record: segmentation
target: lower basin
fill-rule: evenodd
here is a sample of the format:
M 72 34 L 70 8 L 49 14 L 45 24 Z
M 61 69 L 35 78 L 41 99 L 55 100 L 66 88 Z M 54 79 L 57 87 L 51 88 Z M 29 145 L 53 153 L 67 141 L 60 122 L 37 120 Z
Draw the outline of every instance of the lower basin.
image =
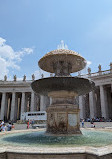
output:
M 66 147 L 89 146 L 98 147 L 110 145 L 112 144 L 112 132 L 104 131 L 97 130 L 97 131 L 85 129 L 84 129 L 82 130 L 81 130 L 83 135 L 79 135 L 65 136 L 60 136 L 48 135 L 44 132 L 46 131 L 29 132 L 23 133 L 12 134 L 8 134 L 4 136 L 0 136 L 0 146 L 7 145 L 17 146 L 21 146 L 40 147 L 40 146 L 45 147 L 43 146 L 59 147 L 59 146 L 63 147 L 67 146 Z
M 52 159 L 111 159 L 112 157 L 112 130 L 104 131 L 103 129 L 99 130 L 85 129 L 81 129 L 83 135 L 62 136 L 47 136 L 44 131 L 36 130 L 25 130 L 20 131 L 4 132 L 0 133 L 0 159 Z
M 94 89 L 95 83 L 90 80 L 84 78 L 74 77 L 47 77 L 49 78 L 45 78 L 37 80 L 31 83 L 31 86 L 33 90 L 37 93 L 46 95 L 47 94 L 50 92 L 55 91 L 67 90 L 68 91 L 74 91 L 76 94 L 81 95 L 85 94 L 89 92 Z

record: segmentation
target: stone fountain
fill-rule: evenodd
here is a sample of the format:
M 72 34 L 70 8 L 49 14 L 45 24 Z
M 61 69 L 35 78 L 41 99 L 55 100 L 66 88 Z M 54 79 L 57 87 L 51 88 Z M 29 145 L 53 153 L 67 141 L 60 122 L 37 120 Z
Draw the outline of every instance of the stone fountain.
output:
M 86 94 L 94 88 L 94 83 L 87 79 L 76 77 L 71 77 L 70 73 L 76 72 L 82 69 L 86 66 L 86 60 L 77 53 L 73 51 L 63 49 L 59 49 L 47 53 L 44 57 L 40 59 L 39 64 L 40 68 L 44 70 L 55 74 L 55 77 L 44 78 L 34 81 L 31 85 L 35 92 L 44 95 L 48 95 L 52 100 L 51 104 L 47 108 L 47 128 L 46 133 L 42 130 L 22 130 L 13 132 L 13 130 L 10 135 L 8 131 L 5 135 L 4 131 L 1 137 L 0 135 L 0 159 L 44 159 L 52 159 L 50 158 L 59 159 L 108 159 L 112 158 L 112 141 L 110 140 L 112 137 L 112 130 L 107 130 L 102 129 L 100 130 L 86 129 L 80 131 L 79 122 L 79 107 L 75 103 L 75 97 L 81 95 Z M 81 131 L 83 135 L 74 135 L 77 134 L 81 134 Z
M 57 134 L 55 135 L 62 134 L 81 134 L 80 127 L 80 122 L 79 113 L 80 111 L 78 105 L 74 104 L 76 96 L 82 95 L 87 93 L 91 91 L 94 87 L 94 83 L 91 81 L 87 79 L 76 77 L 72 77 L 69 73 L 77 72 L 81 70 L 86 66 L 86 62 L 84 58 L 74 51 L 62 49 L 58 49 L 52 51 L 48 53 L 40 59 L 38 63 L 41 69 L 48 72 L 56 74 L 53 76 L 55 77 L 43 78 L 32 82 L 31 86 L 34 91 L 35 92 L 44 95 L 48 95 L 52 100 L 52 101 L 48 108 L 46 109 L 47 113 L 47 128 L 46 132 L 50 134 Z

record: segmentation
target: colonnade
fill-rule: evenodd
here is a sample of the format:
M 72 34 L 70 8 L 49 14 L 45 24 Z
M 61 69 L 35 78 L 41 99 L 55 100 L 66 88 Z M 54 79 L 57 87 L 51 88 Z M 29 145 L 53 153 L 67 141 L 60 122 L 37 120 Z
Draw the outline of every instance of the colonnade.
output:
M 21 120 L 21 117 L 22 113 L 26 112 L 41 111 L 45 111 L 47 107 L 48 107 L 52 100 L 52 99 L 47 96 L 39 95 L 35 94 L 32 89 L 31 87 L 31 83 L 34 79 L 34 76 L 32 76 L 32 80 L 27 81 L 24 75 L 24 79 L 23 81 L 19 81 L 15 78 L 14 77 L 14 81 L 7 81 L 6 77 L 5 76 L 4 81 L 0 80 L 0 119 L 7 121 L 9 120 L 18 121 L 16 120 Z M 92 74 L 90 67 L 88 70 L 88 74 L 84 76 L 79 76 L 84 77 L 91 79 L 95 82 L 95 87 L 94 91 L 82 96 L 79 96 L 79 100 L 80 116 L 81 119 L 90 118 L 104 117 L 106 119 L 112 118 L 112 63 L 110 69 L 111 70 L 101 71 L 101 67 L 100 64 L 98 68 L 99 68 L 98 72 Z
M 1 92 L 0 95 L 0 119 L 3 120 L 7 121 L 10 120 L 17 121 L 15 120 L 20 120 L 21 118 L 21 114 L 28 111 L 34 112 L 32 111 L 39 111 L 40 109 L 40 101 L 39 96 L 37 96 L 33 91 L 31 92 Z
M 50 102 L 53 99 L 50 99 L 46 96 L 40 95 L 36 95 L 33 91 L 21 92 L 15 92 L 17 91 L 9 92 L 5 92 L 5 91 L 0 93 L 0 119 L 7 121 L 10 120 L 16 121 L 21 119 L 21 114 L 25 112 L 41 111 L 45 111 L 47 106 L 49 106 Z M 92 118 L 103 117 L 106 119 L 112 118 L 112 85 L 110 84 L 106 85 L 104 85 L 96 86 L 96 89 L 88 94 L 81 96 L 79 96 L 79 100 L 80 116 L 81 119 L 88 118 Z
M 80 113 L 80 117 L 81 119 L 88 118 L 95 118 L 99 117 L 97 118 L 104 117 L 106 119 L 107 119 L 111 118 L 112 120 L 112 85 L 110 84 L 106 85 L 103 85 L 97 86 L 95 90 L 86 95 L 82 96 L 79 97 L 79 103 Z
M 39 95 L 35 94 L 32 90 L 31 92 L 0 92 L 0 119 L 3 120 L 7 121 L 9 120 L 14 121 L 21 120 L 22 113 L 27 112 L 44 111 L 46 110 L 46 108 L 50 103 L 50 98 L 49 100 L 48 96 Z

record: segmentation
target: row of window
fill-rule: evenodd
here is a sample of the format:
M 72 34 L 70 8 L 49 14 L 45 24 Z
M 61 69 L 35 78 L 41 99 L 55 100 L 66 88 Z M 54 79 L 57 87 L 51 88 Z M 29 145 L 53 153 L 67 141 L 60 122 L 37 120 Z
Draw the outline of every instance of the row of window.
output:
M 28 114 L 28 116 L 34 116 L 45 115 L 45 113 L 37 113 L 33 114 Z

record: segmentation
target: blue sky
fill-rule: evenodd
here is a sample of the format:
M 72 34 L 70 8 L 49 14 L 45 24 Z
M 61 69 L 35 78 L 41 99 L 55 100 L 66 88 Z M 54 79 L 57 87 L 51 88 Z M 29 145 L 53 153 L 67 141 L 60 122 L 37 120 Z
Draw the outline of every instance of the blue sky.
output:
M 21 79 L 25 74 L 27 77 L 27 79 L 31 79 L 31 75 L 35 72 L 36 78 L 40 78 L 40 71 L 38 65 L 38 60 L 46 53 L 52 50 L 56 50 L 62 39 L 69 49 L 80 53 L 85 59 L 91 62 L 90 66 L 93 73 L 98 71 L 98 65 L 101 64 L 103 70 L 109 69 L 109 65 L 112 60 L 112 0 L 18 0 L 6 0 L 4 1 L 0 0 L 0 78 L 1 80 L 6 73 L 10 81 L 16 73 L 18 79 Z M 84 73 L 87 73 L 86 68 Z

